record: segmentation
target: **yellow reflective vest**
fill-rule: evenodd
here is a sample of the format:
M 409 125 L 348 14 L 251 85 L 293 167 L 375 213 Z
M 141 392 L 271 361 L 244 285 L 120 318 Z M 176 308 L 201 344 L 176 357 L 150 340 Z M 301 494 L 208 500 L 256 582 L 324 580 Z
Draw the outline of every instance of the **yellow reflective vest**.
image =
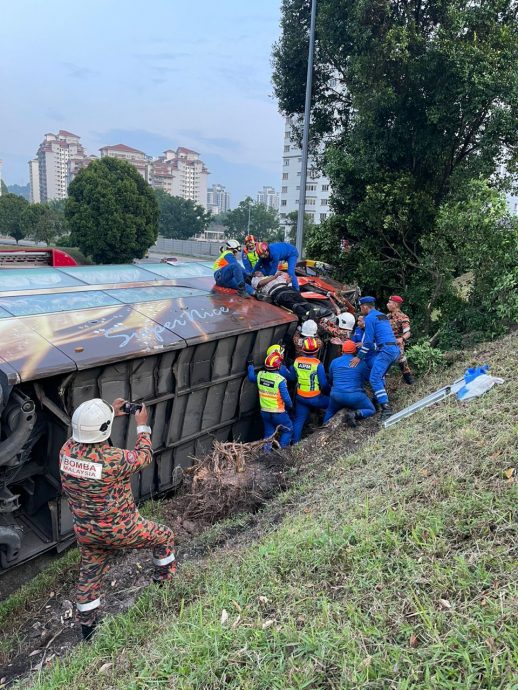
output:
M 260 371 L 257 375 L 257 384 L 259 395 L 260 406 L 262 412 L 279 413 L 285 411 L 285 404 L 282 398 L 279 388 L 280 384 L 285 380 L 283 376 L 276 372 L 268 371 Z
M 251 251 L 249 251 L 245 249 L 245 254 L 251 265 L 253 269 L 259 260 L 259 258 L 255 250 Z
M 315 397 L 320 395 L 320 386 L 318 378 L 317 371 L 320 361 L 318 358 L 302 356 L 296 359 L 294 363 L 294 367 L 297 377 L 297 395 L 308 398 Z
M 229 264 L 229 262 L 226 258 L 228 254 L 232 254 L 234 253 L 230 250 L 225 250 L 225 251 L 221 253 L 217 260 L 214 262 L 213 266 L 213 270 L 215 273 L 218 269 L 219 270 Z

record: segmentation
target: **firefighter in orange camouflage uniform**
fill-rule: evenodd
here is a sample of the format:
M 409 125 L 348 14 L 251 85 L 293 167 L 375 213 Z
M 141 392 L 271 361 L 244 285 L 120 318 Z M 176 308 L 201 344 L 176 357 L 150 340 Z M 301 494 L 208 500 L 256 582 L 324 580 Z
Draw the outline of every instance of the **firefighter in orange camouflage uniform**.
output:
M 159 583 L 171 579 L 175 571 L 174 536 L 171 528 L 143 518 L 136 507 L 131 488 L 131 476 L 152 462 L 151 428 L 147 425 L 148 414 L 144 405 L 135 414 L 137 437 L 135 449 L 127 450 L 112 447 L 108 441 L 114 417 L 123 415 L 124 400 L 116 399 L 112 406 L 99 398 L 82 403 L 72 416 L 72 438 L 65 443 L 60 452 L 60 470 L 62 486 L 73 514 L 74 526 L 81 558 L 77 599 L 78 616 L 81 624 L 83 637 L 88 640 L 93 633 L 97 622 L 97 611 L 100 605 L 101 583 L 113 551 L 128 548 L 148 548 L 153 550 L 154 580 Z
M 410 323 L 409 317 L 401 311 L 401 306 L 404 302 L 403 298 L 397 295 L 392 295 L 389 299 L 387 305 L 388 312 L 387 316 L 389 320 L 396 338 L 396 342 L 400 350 L 400 354 L 399 365 L 404 379 L 407 384 L 413 384 L 415 380 L 410 369 L 405 352 L 405 347 L 411 336 Z

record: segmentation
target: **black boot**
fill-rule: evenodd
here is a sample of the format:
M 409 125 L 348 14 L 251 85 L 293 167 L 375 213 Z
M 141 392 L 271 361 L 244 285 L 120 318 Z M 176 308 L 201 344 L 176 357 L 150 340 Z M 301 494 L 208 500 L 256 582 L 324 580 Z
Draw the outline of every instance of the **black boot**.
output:
M 238 296 L 239 296 L 245 299 L 248 299 L 250 296 L 246 291 L 244 284 L 243 286 L 240 286 L 237 291 Z
M 81 624 L 81 626 L 82 636 L 85 641 L 90 641 L 96 629 L 97 623 L 93 623 L 95 624 L 89 625 Z
M 345 416 L 346 425 L 353 428 L 357 426 L 356 420 L 356 416 L 355 412 L 347 412 Z
M 389 418 L 393 414 L 391 409 L 389 403 L 383 403 L 385 404 L 381 404 L 381 421 L 384 421 Z
M 404 372 L 403 375 L 404 381 L 409 385 L 411 385 L 415 383 L 415 380 L 411 372 Z

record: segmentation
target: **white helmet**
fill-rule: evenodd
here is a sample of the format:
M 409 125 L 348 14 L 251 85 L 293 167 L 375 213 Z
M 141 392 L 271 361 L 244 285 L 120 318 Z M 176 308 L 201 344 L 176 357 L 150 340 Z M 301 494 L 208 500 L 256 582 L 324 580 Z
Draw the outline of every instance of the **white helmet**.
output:
M 354 315 L 348 312 L 344 312 L 338 315 L 338 327 L 342 329 L 349 330 L 353 330 L 356 320 Z
M 317 335 L 318 329 L 317 323 L 313 320 L 307 320 L 302 324 L 301 331 L 301 335 L 305 337 L 313 337 Z
M 114 413 L 113 407 L 101 399 L 97 398 L 82 403 L 74 412 L 72 418 L 72 436 L 74 441 L 82 443 L 93 443 L 102 442 L 110 437 Z
M 236 251 L 240 249 L 240 244 L 237 240 L 231 239 L 226 241 L 225 246 L 226 249 L 235 250 L 237 250 Z

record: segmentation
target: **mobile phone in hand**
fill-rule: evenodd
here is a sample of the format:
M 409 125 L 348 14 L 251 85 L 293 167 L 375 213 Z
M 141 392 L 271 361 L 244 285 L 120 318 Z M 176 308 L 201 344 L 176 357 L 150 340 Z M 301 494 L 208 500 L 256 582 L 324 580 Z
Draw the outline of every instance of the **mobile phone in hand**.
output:
M 134 415 L 142 409 L 142 403 L 139 403 L 125 402 L 122 407 L 122 410 L 125 414 Z

